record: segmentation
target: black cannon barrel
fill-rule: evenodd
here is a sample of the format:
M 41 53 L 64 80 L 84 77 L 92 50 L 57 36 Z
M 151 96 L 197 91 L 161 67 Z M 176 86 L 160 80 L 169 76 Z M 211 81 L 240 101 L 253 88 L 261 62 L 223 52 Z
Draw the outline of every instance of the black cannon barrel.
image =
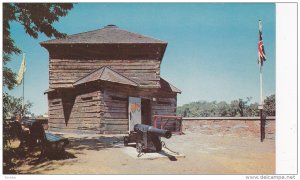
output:
M 154 135 L 156 135 L 162 137 L 169 138 L 167 139 L 171 138 L 172 134 L 171 131 L 167 130 L 159 129 L 149 125 L 140 124 L 136 124 L 134 127 L 134 131 L 138 132 L 139 131 L 145 132 L 149 132 Z

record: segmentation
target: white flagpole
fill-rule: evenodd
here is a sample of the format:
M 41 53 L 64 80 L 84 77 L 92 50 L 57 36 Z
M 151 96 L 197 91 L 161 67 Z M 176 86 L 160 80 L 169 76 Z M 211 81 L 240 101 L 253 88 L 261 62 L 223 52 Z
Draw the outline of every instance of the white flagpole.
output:
M 23 80 L 22 84 L 23 82 L 23 89 L 22 94 L 23 98 L 21 99 L 23 99 L 22 106 L 22 117 L 24 117 L 25 113 L 25 108 L 24 110 L 25 105 L 25 101 L 24 90 L 25 74 L 25 73 L 24 71 L 22 82 Z M 23 59 L 25 59 L 25 53 L 23 53 Z
M 263 62 L 262 61 L 264 60 L 260 59 L 259 60 L 260 75 L 260 105 L 263 106 L 263 94 L 262 85 L 263 87 L 262 82 L 262 64 Z M 262 22 L 263 21 L 259 20 L 259 31 L 262 32 Z
M 260 129 L 261 135 L 261 141 L 262 143 L 265 138 L 265 120 L 263 118 L 263 94 L 262 85 L 263 87 L 262 80 L 262 68 L 263 58 L 262 60 L 259 56 L 259 60 L 260 76 L 260 104 L 258 108 L 260 112 L 260 127 L 261 131 Z M 262 23 L 260 19 L 259 21 L 259 30 L 261 34 L 262 31 Z
M 263 106 L 264 104 L 263 100 L 262 87 L 262 68 L 261 63 L 259 67 L 260 71 L 259 75 L 260 85 L 260 105 Z
M 263 99 L 262 84 L 262 66 L 260 63 L 260 103 L 259 107 L 260 115 L 260 127 L 261 137 L 261 141 L 262 143 L 265 138 L 265 120 L 263 118 Z

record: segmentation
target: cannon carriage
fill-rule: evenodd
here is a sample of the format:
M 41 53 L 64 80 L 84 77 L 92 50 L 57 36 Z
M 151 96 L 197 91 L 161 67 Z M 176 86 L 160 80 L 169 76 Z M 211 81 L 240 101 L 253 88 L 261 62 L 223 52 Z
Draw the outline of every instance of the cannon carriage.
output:
M 135 143 L 137 152 L 139 153 L 146 152 L 158 152 L 162 150 L 162 144 L 161 137 L 167 138 L 167 139 L 171 138 L 172 134 L 171 131 L 167 130 L 159 129 L 149 125 L 140 124 L 136 124 L 135 126 L 134 124 L 134 131 L 131 131 L 128 136 L 124 136 L 124 145 L 127 146 L 131 143 Z

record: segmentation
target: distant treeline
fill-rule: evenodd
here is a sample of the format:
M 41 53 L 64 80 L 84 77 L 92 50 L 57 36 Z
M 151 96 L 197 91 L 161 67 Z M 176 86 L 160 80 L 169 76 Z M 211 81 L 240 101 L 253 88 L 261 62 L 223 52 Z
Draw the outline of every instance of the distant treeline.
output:
M 224 101 L 219 102 L 215 101 L 211 102 L 203 101 L 194 102 L 180 106 L 177 109 L 177 115 L 179 115 L 185 117 L 244 117 L 259 116 L 258 103 L 250 103 L 250 102 L 252 98 L 247 97 L 246 100 L 242 99 L 234 100 L 229 103 L 228 103 Z M 264 101 L 264 116 L 275 116 L 276 112 L 275 95 L 271 95 L 267 97 L 266 97 Z

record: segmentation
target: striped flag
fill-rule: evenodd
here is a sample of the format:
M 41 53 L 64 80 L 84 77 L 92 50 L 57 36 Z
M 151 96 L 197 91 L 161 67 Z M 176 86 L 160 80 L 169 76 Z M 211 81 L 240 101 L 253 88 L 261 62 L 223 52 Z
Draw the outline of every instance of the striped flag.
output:
M 260 65 L 261 66 L 262 66 L 264 61 L 266 61 L 266 56 L 265 54 L 263 41 L 262 36 L 262 22 L 263 21 L 259 20 L 259 35 L 258 50 L 258 62 Z
M 23 54 L 23 59 L 20 67 L 16 81 L 17 81 L 17 85 L 21 84 L 22 80 L 23 80 L 26 69 L 26 65 L 25 54 Z

